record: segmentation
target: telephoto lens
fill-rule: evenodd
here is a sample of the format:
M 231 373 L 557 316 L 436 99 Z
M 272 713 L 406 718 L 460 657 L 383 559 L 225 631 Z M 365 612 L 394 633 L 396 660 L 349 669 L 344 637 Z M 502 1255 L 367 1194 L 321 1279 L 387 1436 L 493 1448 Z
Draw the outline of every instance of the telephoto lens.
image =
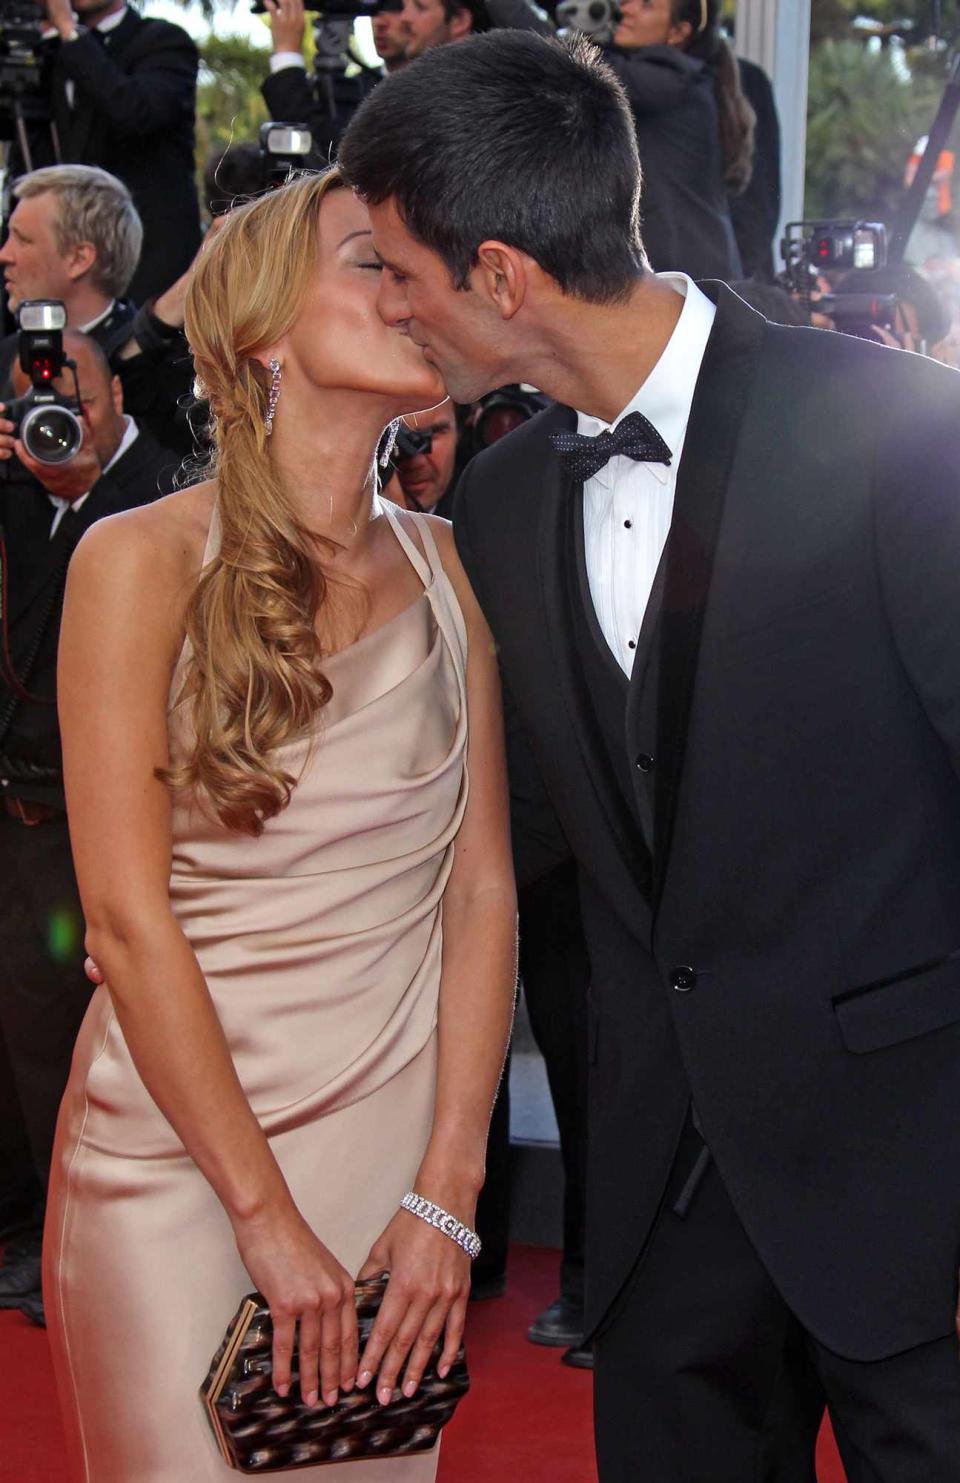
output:
M 39 462 L 55 465 L 68 461 L 79 451 L 83 440 L 83 428 L 78 418 L 69 408 L 59 405 L 40 405 L 32 408 L 24 415 L 20 429 L 20 437 L 27 452 Z

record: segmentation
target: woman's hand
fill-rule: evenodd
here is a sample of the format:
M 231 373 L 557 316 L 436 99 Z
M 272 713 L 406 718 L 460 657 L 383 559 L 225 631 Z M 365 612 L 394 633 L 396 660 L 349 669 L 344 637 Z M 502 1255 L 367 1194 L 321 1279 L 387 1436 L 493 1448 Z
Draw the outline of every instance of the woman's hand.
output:
M 409 1398 L 415 1393 L 440 1335 L 446 1330 L 443 1350 L 437 1368 L 443 1379 L 455 1361 L 461 1344 L 470 1288 L 470 1258 L 454 1241 L 409 1212 L 400 1209 L 372 1248 L 358 1280 L 389 1271 L 390 1280 L 359 1367 L 357 1382 L 363 1388 L 378 1374 L 377 1397 L 383 1405 L 389 1403 L 405 1364 L 402 1393 Z
M 269 1305 L 273 1326 L 273 1382 L 278 1395 L 285 1396 L 289 1393 L 295 1331 L 299 1323 L 299 1362 L 301 1395 L 305 1404 L 315 1406 L 320 1393 L 328 1407 L 336 1403 L 340 1390 L 351 1391 L 357 1379 L 358 1335 L 353 1278 L 314 1234 L 292 1203 L 286 1210 L 233 1219 L 238 1250 L 250 1276 Z

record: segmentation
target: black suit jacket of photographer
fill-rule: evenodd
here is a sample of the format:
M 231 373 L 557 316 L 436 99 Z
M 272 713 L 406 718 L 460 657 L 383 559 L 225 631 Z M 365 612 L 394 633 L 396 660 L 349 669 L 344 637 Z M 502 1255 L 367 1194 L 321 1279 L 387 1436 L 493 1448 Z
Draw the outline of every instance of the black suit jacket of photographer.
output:
M 129 295 L 138 303 L 167 289 L 188 267 L 200 244 L 199 208 L 195 179 L 195 119 L 198 52 L 186 30 L 162 20 L 143 18 L 130 8 L 116 27 L 106 33 L 82 30 L 77 40 L 67 43 L 51 42 L 51 105 L 63 162 L 100 166 L 126 182 L 144 225 L 144 249 Z M 35 166 L 53 163 L 48 131 L 36 126 L 31 131 Z M 74 84 L 74 102 L 69 101 L 67 82 Z
M 34 481 L 0 484 L 0 523 L 4 532 L 8 567 L 4 595 L 11 659 L 18 676 L 23 674 L 36 648 L 25 687 L 34 700 L 17 699 L 4 671 L 0 670 L 0 773 L 6 795 L 63 806 L 62 784 L 49 779 L 31 780 L 26 769 L 30 763 L 59 774 L 62 760 L 55 704 L 57 650 L 67 564 L 84 530 L 105 516 L 151 502 L 170 487 L 160 483 L 173 458 L 141 427 L 135 441 L 99 481 L 79 509 L 67 509 L 52 539 L 50 535 L 55 511 L 45 490 Z
M 458 485 L 456 543 L 497 641 L 507 697 L 515 846 L 522 881 L 573 853 L 580 865 L 585 925 L 592 960 L 587 1325 L 598 1326 L 635 1265 L 656 1216 L 691 1095 L 721 1176 L 759 1255 L 804 1326 L 839 1355 L 872 1361 L 951 1332 L 960 1256 L 960 897 L 960 375 L 933 362 L 825 332 L 770 325 L 721 284 L 704 285 L 718 304 L 679 467 L 672 527 L 616 735 L 605 734 L 582 658 L 592 616 L 575 532 L 582 527 L 582 486 L 563 478 L 547 436 L 576 422 L 569 408 L 552 408 L 471 462 Z
M 332 83 L 332 104 L 318 95 L 315 83 L 304 67 L 293 65 L 269 74 L 260 86 L 271 118 L 274 122 L 298 123 L 308 126 L 312 132 L 313 148 L 309 163 L 312 168 L 324 169 L 334 160 L 339 141 L 356 110 L 372 90 L 382 79 L 382 73 L 368 70 L 349 76 L 334 76 Z
M 643 180 L 641 202 L 643 240 L 654 271 L 682 271 L 692 276 L 730 280 L 742 276 L 740 258 L 731 221 L 715 97 L 713 71 L 699 59 L 689 57 L 679 48 L 667 45 L 636 48 L 604 48 L 604 58 L 624 85 L 634 116 Z

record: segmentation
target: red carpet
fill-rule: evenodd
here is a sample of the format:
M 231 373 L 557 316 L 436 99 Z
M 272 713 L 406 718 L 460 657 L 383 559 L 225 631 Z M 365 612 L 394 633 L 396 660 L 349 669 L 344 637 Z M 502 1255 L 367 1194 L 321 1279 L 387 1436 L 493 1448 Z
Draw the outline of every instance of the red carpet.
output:
M 524 1339 L 529 1321 L 556 1296 L 557 1253 L 520 1246 L 512 1251 L 509 1290 L 503 1299 L 471 1305 L 468 1341 L 474 1389 L 445 1433 L 438 1483 L 597 1483 L 592 1456 L 590 1375 L 562 1367 L 558 1351 L 535 1347 Z M 14 1313 L 0 1312 L 0 1475 L 4 1483 L 66 1483 L 60 1429 L 45 1335 Z M 819 1450 L 819 1483 L 843 1483 L 844 1475 L 831 1440 L 825 1434 Z

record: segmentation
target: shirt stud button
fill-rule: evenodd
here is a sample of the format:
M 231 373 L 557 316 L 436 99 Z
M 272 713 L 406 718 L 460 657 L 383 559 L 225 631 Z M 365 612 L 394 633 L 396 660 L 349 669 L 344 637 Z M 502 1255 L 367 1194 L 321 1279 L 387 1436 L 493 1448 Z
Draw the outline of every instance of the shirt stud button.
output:
M 632 529 L 632 521 L 628 519 L 624 521 L 624 528 L 628 529 Z
M 632 639 L 628 641 L 628 647 L 632 650 L 636 649 L 636 642 Z

